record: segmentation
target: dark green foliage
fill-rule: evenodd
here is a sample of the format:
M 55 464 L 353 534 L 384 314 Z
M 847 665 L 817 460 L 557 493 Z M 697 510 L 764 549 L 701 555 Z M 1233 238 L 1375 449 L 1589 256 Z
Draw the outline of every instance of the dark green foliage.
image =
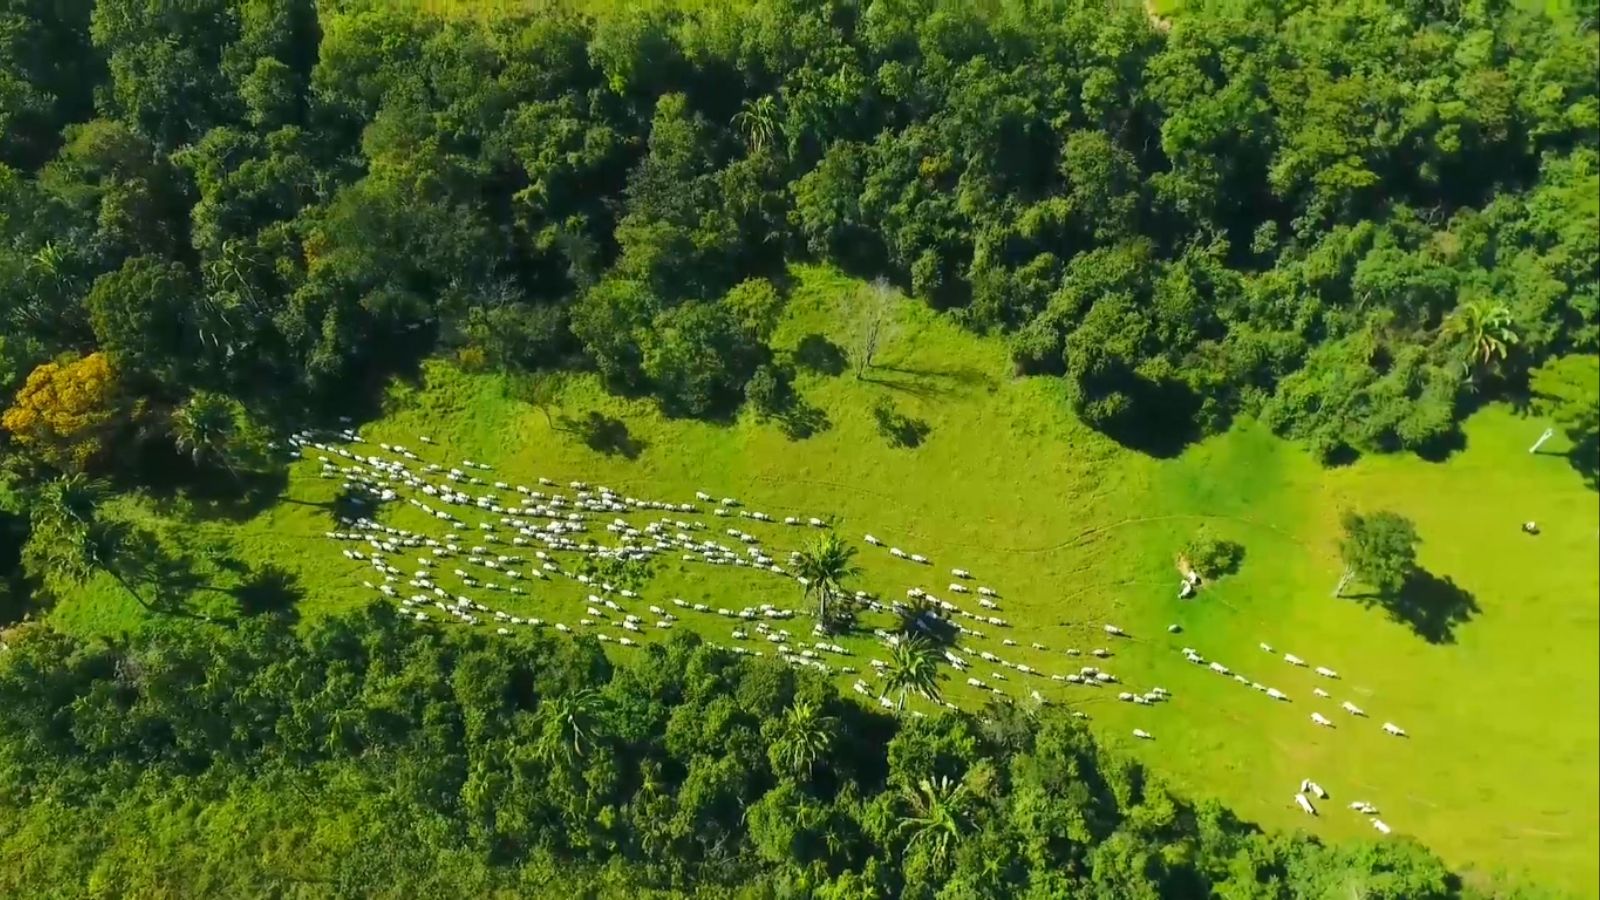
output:
M 882 399 L 875 403 L 872 413 L 878 432 L 890 446 L 900 448 L 915 448 L 923 442 L 931 431 L 931 427 L 927 422 L 907 415 L 899 411 L 892 402 Z
M 1600 350 L 1596 46 L 1574 27 L 1589 14 L 1549 19 L 1526 3 L 1456 7 L 1394 2 L 1184 4 L 1182 28 L 1158 30 L 1136 5 L 1063 0 L 947 8 L 933 2 L 800 4 L 761 0 L 722 14 L 626 7 L 599 17 L 552 11 L 449 21 L 407 7 L 311 4 L 305 0 L 199 0 L 180 7 L 14 1 L 0 12 L 0 378 L 9 394 L 31 364 L 98 345 L 126 357 L 141 397 L 168 406 L 199 389 L 226 392 L 253 410 L 299 411 L 367 400 L 386 377 L 443 348 L 507 372 L 595 367 L 615 390 L 654 395 L 671 415 L 727 417 L 763 362 L 784 297 L 770 279 L 798 254 L 828 259 L 883 286 L 846 300 L 845 323 L 898 287 L 972 327 L 1005 335 L 1021 373 L 1065 376 L 1071 405 L 1085 421 L 1129 445 L 1164 454 L 1246 412 L 1335 462 L 1358 452 L 1448 452 L 1471 406 L 1518 389 L 1550 357 Z M 835 372 L 833 361 L 797 353 L 797 364 Z M 813 415 L 792 417 L 795 434 L 819 428 Z M 859 375 L 872 368 L 872 342 L 856 355 Z
M 893 720 L 841 699 L 822 678 L 776 661 L 737 657 L 683 631 L 614 668 L 595 643 L 528 631 L 511 637 L 414 623 L 379 604 L 352 615 L 313 622 L 297 634 L 285 617 L 262 614 L 227 628 L 181 621 L 115 641 L 82 641 L 36 626 L 9 633 L 0 671 L 0 845 L 19 864 L 0 871 L 0 892 L 25 897 L 90 879 L 112 893 L 263 894 L 603 896 L 767 896 L 774 895 L 935 897 L 958 885 L 984 896 L 1322 896 L 1355 887 L 1365 895 L 1423 900 L 1461 896 L 1457 879 L 1422 847 L 1404 838 L 1326 847 L 1308 835 L 1264 834 L 1213 804 L 1191 806 L 1132 761 L 1099 747 L 1065 711 L 993 707 L 977 720 L 960 713 Z M 896 696 L 929 690 L 910 646 Z
M 1345 513 L 1341 520 L 1344 536 L 1340 544 L 1340 554 L 1347 568 L 1347 576 L 1353 575 L 1383 594 L 1390 594 L 1400 589 L 1416 570 L 1416 546 L 1420 541 L 1413 524 L 1407 519 L 1393 512 L 1384 511 L 1363 515 L 1351 511 Z
M 1190 538 L 1181 551 L 1183 557 L 1194 570 L 1205 578 L 1215 578 L 1235 573 L 1242 562 L 1245 554 L 1245 548 L 1240 543 L 1216 537 L 1203 527 Z

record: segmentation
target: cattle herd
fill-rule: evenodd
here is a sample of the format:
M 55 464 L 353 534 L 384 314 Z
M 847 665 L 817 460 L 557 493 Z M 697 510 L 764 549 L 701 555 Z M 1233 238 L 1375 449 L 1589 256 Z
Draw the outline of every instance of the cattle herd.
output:
M 672 630 L 684 615 L 725 622 L 732 653 L 763 656 L 762 643 L 785 662 L 831 674 L 857 675 L 851 690 L 891 709 L 896 704 L 867 678 L 881 679 L 889 664 L 869 658 L 866 673 L 859 673 L 847 648 L 831 641 L 820 622 L 802 636 L 790 632 L 797 611 L 767 603 L 732 608 L 671 598 L 652 603 L 596 574 L 606 563 L 675 557 L 683 563 L 740 568 L 805 585 L 805 579 L 785 568 L 800 553 L 771 550 L 745 523 L 820 530 L 832 526 L 817 516 L 775 516 L 746 508 L 735 498 L 697 491 L 694 502 L 641 499 L 598 485 L 539 478 L 534 486 L 490 480 L 491 466 L 468 459 L 451 467 L 401 445 L 367 442 L 349 426 L 332 432 L 301 431 L 288 439 L 291 456 L 316 459 L 323 479 L 339 480 L 362 510 L 341 516 L 339 530 L 324 532 L 346 558 L 371 568 L 364 585 L 395 602 L 408 618 L 418 622 L 439 621 L 491 628 L 500 636 L 529 628 L 593 634 L 598 641 L 636 648 L 647 630 Z M 909 619 L 912 627 L 956 636 L 941 656 L 973 688 L 1014 700 L 1002 685 L 1016 684 L 1036 705 L 1048 702 L 1029 679 L 1098 689 L 1121 683 L 1119 677 L 1093 664 L 1051 674 L 975 645 L 991 640 L 988 630 L 1010 628 L 1000 612 L 1000 591 L 976 583 L 971 571 L 955 566 L 947 592 L 976 600 L 973 611 L 912 584 L 904 592 L 923 612 Z M 1290 703 L 1289 696 L 1184 646 L 1184 658 L 1279 702 Z M 565 592 L 579 594 L 582 614 L 534 616 L 499 607 L 554 599 Z M 1160 686 L 1116 693 L 1116 700 L 1145 707 L 1171 702 L 1172 694 Z M 863 542 L 913 566 L 932 568 L 931 559 L 866 534 Z M 875 612 L 907 614 L 904 602 L 855 590 L 855 603 Z M 1317 815 L 1310 797 L 1327 798 L 1321 787 L 1307 779 L 1292 799 L 1306 814 Z M 1356 800 L 1349 807 L 1368 816 L 1381 834 L 1391 831 L 1372 804 Z M 887 648 L 898 644 L 901 636 L 879 627 L 871 633 Z M 1337 729 L 1334 720 L 1314 710 L 1308 717 L 1318 728 Z M 1339 708 L 1355 719 L 1367 719 L 1365 711 L 1346 699 Z M 410 528 L 384 522 L 402 519 L 400 502 L 414 510 Z M 1129 639 L 1121 627 L 1105 623 L 1100 630 L 1109 639 Z M 1333 669 L 1317 665 L 1312 671 L 1334 685 L 1341 679 Z M 716 624 L 701 620 L 695 627 L 715 645 Z M 1284 652 L 1281 659 L 1292 667 L 1310 667 L 1300 657 Z M 1106 646 L 1087 651 L 1101 661 L 1114 655 Z M 1402 728 L 1385 721 L 1383 732 L 1405 738 Z M 431 437 L 418 436 L 419 447 L 438 449 Z M 1149 730 L 1134 728 L 1136 739 L 1155 740 Z M 1084 651 L 1066 647 L 1063 658 L 1079 658 Z M 1332 699 L 1320 686 L 1312 691 L 1318 699 Z M 1016 640 L 1001 638 L 1001 647 L 1016 647 Z M 1277 655 L 1265 642 L 1262 652 Z

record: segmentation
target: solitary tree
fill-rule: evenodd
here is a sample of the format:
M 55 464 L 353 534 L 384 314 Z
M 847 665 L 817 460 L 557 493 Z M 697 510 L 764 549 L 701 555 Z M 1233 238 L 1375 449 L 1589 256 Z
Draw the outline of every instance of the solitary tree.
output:
M 769 754 L 774 767 L 789 774 L 802 777 L 808 776 L 819 761 L 824 761 L 833 745 L 837 719 L 824 715 L 816 704 L 806 700 L 796 700 L 784 713 L 781 718 L 773 720 L 775 727 Z
M 1347 511 L 1342 520 L 1344 535 L 1339 551 L 1346 567 L 1333 593 L 1338 598 L 1352 579 L 1359 577 L 1386 595 L 1401 587 L 1415 568 L 1416 546 L 1420 541 L 1412 522 L 1394 512 L 1382 511 L 1366 516 Z
M 855 364 L 856 376 L 860 379 L 872 365 L 875 356 L 883 341 L 891 335 L 893 320 L 893 289 L 885 279 L 879 278 L 862 294 L 857 315 L 855 339 Z
M 922 637 L 915 636 L 901 639 L 891 650 L 889 665 L 885 667 L 885 692 L 897 694 L 896 712 L 903 710 L 907 693 L 912 692 L 936 702 L 940 699 L 938 661 L 938 653 L 932 644 Z
M 836 533 L 830 530 L 809 542 L 801 548 L 799 557 L 794 566 L 797 576 L 803 579 L 805 597 L 816 600 L 818 621 L 827 628 L 838 613 L 829 606 L 843 594 L 842 582 L 859 574 L 860 570 L 852 561 L 858 550 L 840 539 Z

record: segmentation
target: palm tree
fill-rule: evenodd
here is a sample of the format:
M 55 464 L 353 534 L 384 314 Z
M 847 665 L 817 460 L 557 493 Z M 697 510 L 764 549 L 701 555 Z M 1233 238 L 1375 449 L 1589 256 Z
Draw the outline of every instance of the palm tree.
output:
M 596 689 L 586 688 L 575 692 L 545 698 L 538 707 L 537 718 L 540 725 L 540 736 L 535 750 L 543 759 L 570 762 L 575 758 L 584 755 L 597 739 L 598 719 L 603 707 L 603 697 Z
M 37 527 L 44 525 L 60 528 L 86 527 L 96 519 L 100 505 L 109 494 L 105 481 L 90 478 L 80 473 L 74 473 L 53 479 L 40 487 L 35 496 L 32 514 Z
M 857 552 L 856 548 L 847 544 L 830 530 L 801 548 L 799 557 L 794 566 L 797 576 L 803 580 L 804 596 L 809 599 L 814 597 L 818 605 L 817 620 L 827 628 L 830 623 L 829 603 L 843 595 L 842 581 L 860 574 L 860 569 L 852 561 Z
M 778 129 L 779 119 L 777 104 L 772 95 L 765 95 L 754 100 L 747 99 L 743 102 L 740 112 L 733 117 L 732 124 L 743 133 L 752 154 L 758 154 L 772 143 Z
M 1505 359 L 1511 346 L 1519 342 L 1511 312 L 1506 305 L 1482 300 L 1468 300 L 1462 304 L 1450 318 L 1446 326 L 1452 334 L 1465 339 L 1467 359 L 1463 365 L 1470 370 L 1475 364 L 1490 368 L 1496 361 Z
M 907 692 L 915 692 L 936 703 L 940 699 L 938 661 L 938 652 L 930 642 L 918 635 L 902 639 L 891 648 L 890 660 L 885 669 L 885 691 L 898 693 L 896 711 L 903 710 Z
M 172 416 L 171 423 L 174 440 L 180 452 L 188 453 L 196 465 L 202 465 L 208 458 L 219 462 L 237 479 L 238 474 L 229 458 L 232 443 L 237 433 L 237 420 L 234 400 L 217 393 L 198 391 Z
M 915 789 L 905 791 L 902 795 L 909 812 L 900 821 L 901 831 L 912 833 L 906 847 L 907 853 L 917 846 L 926 846 L 934 867 L 941 868 L 947 863 L 957 846 L 973 826 L 976 803 L 992 780 L 992 771 L 980 765 L 969 771 L 959 784 L 944 776 L 920 780 Z
M 808 700 L 796 700 L 776 723 L 775 738 L 770 748 L 775 764 L 797 776 L 808 777 L 817 763 L 825 759 L 833 744 L 837 719 L 822 714 L 818 706 Z

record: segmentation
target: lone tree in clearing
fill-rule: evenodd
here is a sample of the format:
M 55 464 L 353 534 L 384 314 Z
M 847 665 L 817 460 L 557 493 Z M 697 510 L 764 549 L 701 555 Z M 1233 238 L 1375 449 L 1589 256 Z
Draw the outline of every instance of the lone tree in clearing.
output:
M 893 289 L 886 279 L 878 278 L 862 295 L 856 323 L 854 354 L 856 377 L 861 378 L 872 365 L 875 356 L 882 343 L 893 334 Z
M 1340 552 L 1346 568 L 1332 594 L 1339 598 L 1351 580 L 1358 577 L 1384 594 L 1391 594 L 1402 586 L 1416 568 L 1416 545 L 1421 542 L 1411 521 L 1393 512 L 1382 511 L 1366 516 L 1348 511 L 1341 520 L 1345 535 L 1340 545 Z

